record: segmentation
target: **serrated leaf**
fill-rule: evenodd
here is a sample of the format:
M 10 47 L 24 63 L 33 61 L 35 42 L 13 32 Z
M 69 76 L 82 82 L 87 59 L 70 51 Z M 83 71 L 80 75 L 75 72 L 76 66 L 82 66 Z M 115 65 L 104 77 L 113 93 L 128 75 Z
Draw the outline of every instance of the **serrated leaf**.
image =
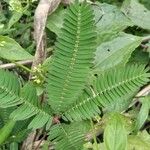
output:
M 26 51 L 14 40 L 13 39 L 6 36 L 0 36 L 0 57 L 5 58 L 3 59 L 14 60 L 22 60 L 31 59 L 34 57 Z
M 122 117 L 118 114 L 113 114 L 110 119 L 104 131 L 104 142 L 106 150 L 126 150 L 127 144 L 127 135 L 126 131 L 124 127 L 124 125 L 120 117 Z
M 125 0 L 123 4 L 121 10 L 122 8 L 122 10 L 126 15 L 127 17 L 131 19 L 134 24 L 144 29 L 148 29 L 149 31 L 150 27 L 150 11 L 141 4 L 136 0 Z
M 122 65 L 126 64 L 131 54 L 135 49 L 137 47 L 138 47 L 142 40 L 142 38 L 128 34 L 121 34 L 120 36 L 116 38 L 111 41 L 104 43 L 100 44 L 97 48 L 96 53 L 94 64 L 94 68 L 98 69 L 102 71 L 109 69 L 119 64 L 123 64 Z

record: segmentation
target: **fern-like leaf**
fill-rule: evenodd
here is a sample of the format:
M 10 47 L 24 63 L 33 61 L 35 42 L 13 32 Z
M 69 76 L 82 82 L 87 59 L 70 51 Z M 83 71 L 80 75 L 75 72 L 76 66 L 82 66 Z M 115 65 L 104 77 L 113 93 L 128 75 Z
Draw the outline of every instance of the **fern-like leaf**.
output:
M 49 71 L 47 75 L 47 84 L 46 86 L 49 99 L 47 100 L 55 112 L 58 113 L 63 111 L 73 103 L 74 103 L 84 87 L 86 81 L 88 76 L 94 55 L 96 44 L 96 33 L 95 31 L 93 10 L 91 8 L 89 4 L 85 3 L 80 4 L 79 2 L 76 2 L 69 7 L 65 16 L 63 27 L 55 45 L 56 47 L 54 54 L 52 63 L 50 66 Z
M 63 119 L 72 121 L 75 120 L 89 119 L 89 118 L 93 117 L 99 113 L 99 107 L 106 108 L 108 108 L 116 103 L 121 99 L 125 100 L 125 98 L 128 94 L 131 97 L 140 87 L 146 84 L 149 80 L 149 78 L 150 74 L 146 72 L 149 70 L 143 68 L 145 66 L 141 66 L 131 65 L 126 67 L 113 70 L 106 72 L 103 74 L 98 76 L 98 77 L 95 81 L 92 92 L 91 92 L 90 96 L 87 96 L 84 92 L 80 99 L 79 97 L 75 105 L 63 113 Z
M 68 125 L 62 124 L 58 124 L 53 126 L 50 131 L 48 139 L 53 142 L 54 142 L 55 146 L 54 146 L 56 150 L 78 150 L 82 149 L 82 147 L 85 141 L 86 133 L 91 129 L 90 124 L 89 122 L 85 122 L 81 121 L 83 122 L 75 122 Z
M 16 76 L 10 72 L 0 69 L 0 107 L 3 108 L 11 107 L 17 105 L 21 103 L 19 96 L 20 85 L 18 80 Z
M 35 128 L 33 129 L 39 128 L 43 126 L 48 122 L 51 120 L 52 123 L 52 118 L 48 111 L 45 110 L 47 109 L 41 108 L 40 104 L 39 106 L 39 101 L 36 93 L 36 89 L 29 83 L 22 88 L 20 96 L 23 103 L 23 104 L 16 109 L 16 110 L 11 113 L 10 117 L 15 120 L 24 120 L 29 118 L 35 115 L 35 116 L 31 122 L 30 123 L 28 127 L 29 128 Z
M 45 107 L 42 108 L 39 104 L 38 99 L 35 88 L 30 84 L 29 83 L 27 84 L 20 90 L 20 84 L 16 76 L 10 72 L 0 69 L 0 78 L 1 76 L 0 85 L 0 107 L 4 109 L 9 107 L 16 106 L 20 104 L 20 106 L 13 111 L 10 116 L 13 119 L 17 121 L 18 120 L 25 120 L 33 116 L 35 116 L 33 120 L 30 122 L 29 127 L 30 128 L 39 128 L 48 123 L 52 122 L 52 118 L 49 112 L 49 111 L 50 110 Z

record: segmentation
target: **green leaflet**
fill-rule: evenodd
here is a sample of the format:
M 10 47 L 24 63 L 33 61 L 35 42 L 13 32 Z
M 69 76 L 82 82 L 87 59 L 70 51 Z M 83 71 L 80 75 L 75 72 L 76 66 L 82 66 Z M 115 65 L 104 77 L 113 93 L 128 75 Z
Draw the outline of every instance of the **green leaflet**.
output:
M 52 31 L 57 35 L 59 35 L 60 34 L 63 23 L 63 21 L 65 13 L 65 9 L 64 9 L 61 7 L 59 8 L 55 11 L 56 12 L 48 16 L 47 23 L 46 27 L 51 31 Z
M 11 73 L 7 71 L 5 71 L 1 69 L 0 70 L 0 79 L 1 77 L 0 84 L 0 107 L 3 108 L 9 107 L 17 105 L 21 103 L 19 96 L 20 89 L 20 85 L 18 80 L 16 76 Z
M 50 130 L 48 139 L 56 144 L 54 146 L 56 150 L 80 150 L 85 142 L 86 133 L 90 130 L 91 127 L 89 122 L 87 121 L 81 122 L 75 122 L 68 125 L 62 124 L 57 124 L 51 127 L 51 130 Z
M 52 122 L 52 118 L 50 114 L 49 113 L 50 109 L 44 106 L 42 109 L 39 103 L 35 88 L 29 83 L 27 83 L 20 91 L 20 85 L 18 80 L 16 76 L 11 73 L 12 72 L 5 71 L 1 69 L 0 72 L 0 78 L 1 76 L 0 85 L 0 106 L 1 108 L 5 108 L 15 106 L 19 105 L 17 104 L 22 104 L 15 110 L 11 113 L 10 117 L 15 120 L 24 120 L 36 115 L 30 123 L 29 126 L 29 128 L 39 128 L 43 126 L 48 122 Z
M 28 127 L 29 129 L 32 128 L 36 129 L 39 128 L 43 127 L 50 119 L 52 123 L 52 118 L 48 111 L 46 107 L 45 108 L 41 108 L 41 106 L 39 104 L 38 98 L 36 93 L 36 89 L 29 83 L 23 87 L 23 88 L 20 96 L 23 102 L 23 104 L 16 109 L 16 110 L 11 113 L 10 118 L 14 119 L 15 120 L 24 120 L 29 118 L 33 116 L 35 116 L 30 123 Z
M 89 4 L 83 3 L 81 5 L 77 2 L 69 7 L 65 16 L 63 27 L 61 30 L 61 34 L 59 34 L 56 44 L 55 43 L 56 48 L 54 54 L 52 63 L 49 68 L 46 81 L 47 81 L 46 88 L 48 95 L 48 101 L 54 111 L 57 113 L 61 112 L 65 110 L 73 103 L 74 103 L 84 87 L 86 81 L 89 74 L 90 68 L 92 65 L 96 44 L 96 35 L 94 23 L 94 17 L 93 12 Z
M 97 115 L 100 113 L 99 107 L 106 108 L 106 110 L 110 108 L 110 107 L 115 108 L 114 105 L 117 105 L 117 108 L 113 110 L 115 111 L 119 109 L 118 108 L 119 104 L 124 103 L 123 100 L 128 100 L 138 89 L 143 85 L 149 81 L 148 77 L 150 76 L 147 72 L 148 70 L 143 68 L 145 67 L 144 66 L 130 65 L 131 66 L 123 67 L 118 69 L 114 69 L 104 73 L 104 74 L 99 75 L 97 79 L 94 81 L 93 88 L 94 88 L 91 92 L 85 93 L 82 94 L 74 105 L 67 110 L 63 113 L 63 119 L 72 121 L 74 120 L 78 121 L 76 120 L 88 119 Z M 125 103 L 125 105 L 127 105 L 128 106 L 129 105 Z

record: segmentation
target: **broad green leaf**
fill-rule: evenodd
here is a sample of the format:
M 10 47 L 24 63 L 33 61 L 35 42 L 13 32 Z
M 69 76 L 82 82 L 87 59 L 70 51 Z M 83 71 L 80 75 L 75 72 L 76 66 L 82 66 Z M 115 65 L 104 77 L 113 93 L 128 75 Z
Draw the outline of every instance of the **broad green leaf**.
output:
M 102 71 L 106 70 L 107 69 L 111 68 L 119 64 L 126 64 L 131 54 L 135 49 L 135 48 L 139 46 L 142 40 L 142 38 L 135 36 L 127 34 L 121 34 L 120 36 L 116 38 L 111 41 L 103 43 L 97 47 L 97 49 L 94 64 L 94 68 L 98 69 Z
M 133 63 L 140 64 L 145 64 L 145 66 L 148 64 L 149 60 L 148 52 L 143 51 L 140 47 L 136 49 L 132 54 L 130 58 L 128 63 L 133 64 Z
M 136 0 L 125 0 L 122 7 L 122 10 L 128 18 L 130 18 L 134 24 L 144 29 L 146 29 L 150 30 L 150 11 L 141 4 Z
M 26 51 L 14 40 L 13 39 L 6 36 L 0 36 L 0 57 L 5 58 L 3 59 L 14 60 L 22 60 L 31 59 L 34 57 Z
M 62 26 L 65 12 L 65 10 L 61 8 L 58 8 L 53 14 L 48 17 L 47 21 L 47 25 L 46 26 L 49 30 L 53 32 L 57 35 L 60 33 L 60 30 Z
M 104 131 L 104 142 L 106 150 L 126 150 L 127 144 L 127 134 L 123 123 L 121 119 L 121 116 L 118 114 L 113 114 L 108 122 Z
M 10 29 L 14 24 L 18 22 L 21 17 L 22 17 L 23 13 L 14 11 L 8 23 L 8 29 Z
M 137 117 L 135 128 L 135 131 L 138 131 L 143 125 L 148 117 L 150 108 L 150 96 L 145 96 L 147 97 L 141 98 L 142 100 L 142 106 L 139 113 Z
M 137 134 L 139 135 L 129 135 L 128 138 L 128 145 L 127 150 L 150 150 L 150 135 L 146 132 L 148 131 L 144 131 L 139 133 Z
M 98 4 L 93 6 L 94 11 L 95 13 L 95 17 L 97 29 L 98 35 L 98 44 L 100 44 L 106 41 L 113 39 L 115 37 L 117 37 L 119 32 L 122 31 L 129 26 L 131 26 L 133 25 L 129 19 L 115 6 L 104 3 L 98 3 Z

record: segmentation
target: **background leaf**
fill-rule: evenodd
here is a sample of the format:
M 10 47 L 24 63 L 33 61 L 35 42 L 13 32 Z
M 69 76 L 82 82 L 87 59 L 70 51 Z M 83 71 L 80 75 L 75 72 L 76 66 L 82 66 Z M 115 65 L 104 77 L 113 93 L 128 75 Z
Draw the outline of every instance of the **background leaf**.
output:
M 133 25 L 131 21 L 115 6 L 104 3 L 99 3 L 93 7 L 95 13 L 95 17 L 97 29 L 98 35 L 98 44 L 102 44 L 100 43 L 113 39 L 115 37 L 117 37 L 119 32 L 122 31 L 129 26 L 131 26 Z
M 47 25 L 46 26 L 49 30 L 53 32 L 58 36 L 59 32 L 60 34 L 60 30 L 62 27 L 63 22 L 65 11 L 62 7 L 60 8 L 58 8 L 55 13 L 54 13 L 48 17 L 47 21 Z
M 3 59 L 14 60 L 22 60 L 31 59 L 34 57 L 26 51 L 14 40 L 13 39 L 6 36 L 0 36 L 0 57 L 5 58 Z
M 150 146 L 150 141 L 149 143 L 150 139 L 150 136 L 147 131 L 142 131 L 144 132 L 141 132 L 137 135 L 132 135 L 128 136 L 128 146 L 127 150 L 134 150 L 132 149 L 137 150 L 149 150 Z
M 125 13 L 127 17 L 131 19 L 134 24 L 144 29 L 149 29 L 150 31 L 150 11 L 146 8 L 136 0 L 125 0 L 122 7 L 122 11 Z
M 121 120 L 120 116 L 117 114 L 113 114 L 110 119 L 104 131 L 104 145 L 105 143 L 106 150 L 126 150 L 127 142 L 127 134 L 122 121 Z
M 138 131 L 143 125 L 148 117 L 150 108 L 150 101 L 149 103 L 150 99 L 150 96 L 148 96 L 140 99 L 142 99 L 142 106 L 139 113 L 137 117 L 135 128 L 135 131 Z
M 121 34 L 120 36 L 116 38 L 111 41 L 100 44 L 97 48 L 96 55 L 94 63 L 94 68 L 98 68 L 99 70 L 103 70 L 103 71 L 107 69 L 111 68 L 119 64 L 126 64 L 131 54 L 135 49 L 137 47 L 138 47 L 141 42 L 142 39 L 139 37 L 127 34 Z

